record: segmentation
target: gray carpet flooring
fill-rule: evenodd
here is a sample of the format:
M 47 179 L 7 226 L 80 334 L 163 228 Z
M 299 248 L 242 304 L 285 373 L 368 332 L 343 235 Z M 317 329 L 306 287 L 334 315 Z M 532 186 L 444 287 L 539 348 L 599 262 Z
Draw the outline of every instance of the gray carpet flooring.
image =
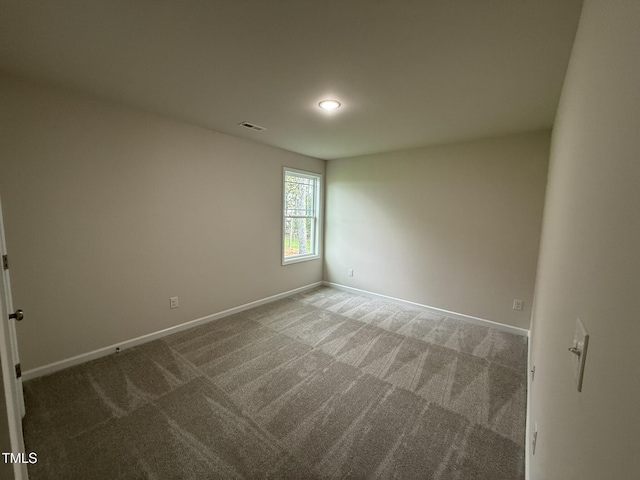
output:
M 37 451 L 39 463 L 29 466 L 30 479 L 375 479 L 458 479 L 516 480 L 524 477 L 527 338 L 442 316 L 437 313 L 326 287 L 321 287 L 50 375 L 25 382 L 25 440 L 27 451 Z

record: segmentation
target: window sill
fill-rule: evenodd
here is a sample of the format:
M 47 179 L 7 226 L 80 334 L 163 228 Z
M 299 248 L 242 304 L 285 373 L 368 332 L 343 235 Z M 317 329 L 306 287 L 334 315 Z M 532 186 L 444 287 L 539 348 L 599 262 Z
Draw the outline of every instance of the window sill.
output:
M 282 264 L 284 266 L 296 263 L 304 262 L 314 260 L 318 260 L 321 258 L 320 255 L 314 254 L 316 255 L 308 255 L 302 256 L 290 257 L 286 259 L 283 259 Z

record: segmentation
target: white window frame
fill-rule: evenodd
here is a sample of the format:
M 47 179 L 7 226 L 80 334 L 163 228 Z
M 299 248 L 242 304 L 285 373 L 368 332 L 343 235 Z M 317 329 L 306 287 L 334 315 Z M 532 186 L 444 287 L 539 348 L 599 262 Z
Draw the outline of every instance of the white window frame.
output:
M 283 170 L 282 197 L 283 201 L 282 206 L 282 232 L 281 245 L 282 265 L 287 265 L 321 258 L 322 205 L 323 175 L 318 173 L 300 170 L 284 166 Z M 313 251 L 307 254 L 285 257 L 286 221 L 291 218 L 301 218 L 286 215 L 286 178 L 288 174 L 294 175 L 315 180 L 316 184 L 314 203 L 314 214 L 310 216 L 305 216 L 302 218 L 311 218 L 313 227 Z

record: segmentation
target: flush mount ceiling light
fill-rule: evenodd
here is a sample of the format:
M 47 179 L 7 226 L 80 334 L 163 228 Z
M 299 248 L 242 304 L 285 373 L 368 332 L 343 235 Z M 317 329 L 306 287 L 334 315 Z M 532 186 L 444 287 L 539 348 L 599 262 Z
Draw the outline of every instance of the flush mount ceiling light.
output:
M 324 100 L 320 102 L 319 102 L 318 106 L 321 108 L 325 110 L 334 110 L 340 107 L 341 103 L 335 100 Z

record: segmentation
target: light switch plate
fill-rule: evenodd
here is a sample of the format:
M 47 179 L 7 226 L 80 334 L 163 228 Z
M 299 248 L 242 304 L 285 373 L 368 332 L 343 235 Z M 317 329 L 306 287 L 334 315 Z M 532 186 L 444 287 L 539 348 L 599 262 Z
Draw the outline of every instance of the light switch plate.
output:
M 577 385 L 577 390 L 581 393 L 583 381 L 584 370 L 589 339 L 589 335 L 586 330 L 583 323 L 580 318 L 577 318 L 573 342 L 573 348 L 581 354 L 574 354 L 573 363 L 575 377 Z

